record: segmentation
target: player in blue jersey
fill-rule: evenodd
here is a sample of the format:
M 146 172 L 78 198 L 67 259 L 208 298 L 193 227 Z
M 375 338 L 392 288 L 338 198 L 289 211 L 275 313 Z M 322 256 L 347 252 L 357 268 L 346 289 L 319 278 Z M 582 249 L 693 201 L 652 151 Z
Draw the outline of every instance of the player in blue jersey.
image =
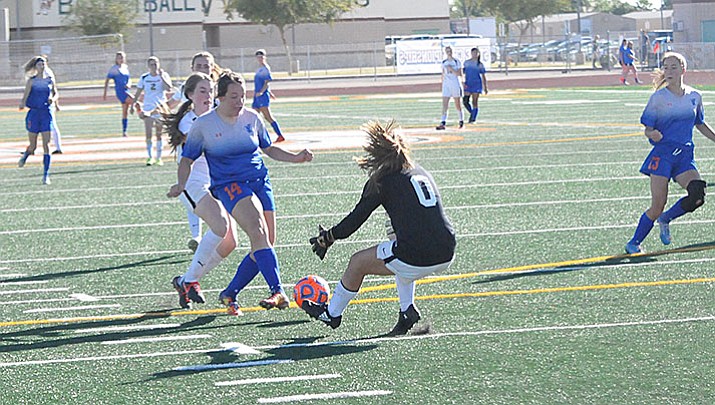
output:
M 189 176 L 183 190 L 179 196 L 187 211 L 205 221 L 209 229 L 196 247 L 193 259 L 186 273 L 173 279 L 172 284 L 179 294 L 179 303 L 182 308 L 190 308 L 191 302 L 204 303 L 205 299 L 200 287 L 199 280 L 233 251 L 236 246 L 235 225 L 222 205 L 210 193 L 210 176 L 206 158 L 202 155 L 193 162 Z M 180 155 L 187 134 L 196 119 L 210 110 L 213 105 L 213 83 L 208 75 L 198 72 L 189 76 L 182 87 L 186 101 L 181 105 L 176 114 L 167 114 L 164 122 L 169 138 L 169 143 Z M 177 196 L 175 184 L 168 192 L 169 197 Z
M 162 132 L 161 113 L 168 112 L 167 99 L 166 94 L 172 87 L 172 82 L 170 76 L 161 67 L 159 59 L 152 55 L 147 61 L 149 71 L 141 76 L 137 85 L 137 90 L 134 96 L 134 100 L 139 100 L 139 96 L 144 93 L 143 100 L 138 115 L 144 122 L 148 158 L 146 162 L 147 167 L 156 164 L 160 166 L 164 165 L 161 159 L 163 146 L 162 137 Z M 156 142 L 156 158 L 152 158 L 152 130 L 154 131 Z M 129 107 L 132 113 L 138 102 Z
M 478 47 L 471 48 L 471 58 L 464 62 L 463 73 L 465 78 L 464 85 L 464 92 L 463 103 L 470 115 L 468 123 L 474 123 L 477 118 L 479 110 L 478 101 L 481 93 L 488 94 L 486 75 L 486 69 L 484 65 L 481 61 L 481 56 Z M 470 105 L 470 98 L 472 102 Z
M 172 188 L 171 195 L 177 195 L 185 189 L 192 168 L 191 164 L 203 154 L 208 164 L 211 183 L 211 192 L 222 204 L 248 236 L 251 248 L 250 253 L 243 258 L 232 281 L 219 295 L 220 302 L 229 307 L 229 312 L 240 313 L 235 297 L 259 272 L 263 275 L 271 291 L 270 297 L 259 302 L 263 308 L 288 308 L 289 300 L 283 289 L 280 279 L 278 261 L 273 245 L 275 241 L 275 205 L 268 170 L 261 156 L 261 152 L 275 160 L 296 163 L 312 161 L 313 155 L 307 148 L 297 153 L 287 151 L 272 144 L 270 137 L 260 116 L 255 110 L 245 107 L 245 81 L 239 74 L 226 70 L 221 76 L 217 84 L 218 107 L 196 119 L 190 129 L 179 164 L 177 185 Z
M 279 125 L 272 116 L 270 108 L 270 99 L 274 97 L 270 90 L 269 84 L 273 79 L 271 73 L 270 67 L 266 62 L 266 51 L 263 49 L 258 49 L 255 54 L 257 60 L 260 66 L 256 72 L 254 78 L 254 89 L 252 107 L 263 115 L 264 119 L 269 123 L 276 133 L 277 137 L 276 142 L 281 142 L 285 140 Z
M 453 51 L 451 47 L 447 46 L 444 51 L 447 56 L 442 62 L 442 112 L 441 123 L 435 128 L 438 130 L 445 130 L 450 98 L 454 99 L 454 103 L 458 113 L 459 119 L 459 128 L 462 128 L 464 124 L 463 119 L 463 113 L 461 103 L 461 99 L 463 95 L 462 89 L 459 78 L 462 74 L 462 65 L 460 61 L 453 57 Z
M 103 100 L 107 99 L 107 91 L 110 79 L 114 82 L 115 93 L 117 98 L 120 102 L 122 107 L 122 117 L 121 124 L 123 137 L 127 137 L 128 118 L 128 114 L 130 107 L 134 102 L 134 98 L 130 93 L 131 81 L 130 74 L 126 60 L 126 56 L 124 52 L 118 51 L 115 56 L 115 64 L 109 70 L 105 80 L 104 87 Z
M 715 132 L 704 120 L 702 97 L 698 91 L 683 83 L 683 75 L 687 67 L 686 59 L 678 53 L 666 52 L 662 61 L 662 69 L 655 78 L 654 83 L 656 90 L 651 96 L 640 119 L 645 128 L 645 135 L 653 146 L 652 150 L 641 167 L 640 172 L 650 177 L 651 205 L 641 216 L 633 237 L 626 245 L 626 252 L 630 254 L 643 252 L 641 244 L 653 227 L 654 221 L 658 220 L 660 231 L 660 238 L 663 244 L 668 245 L 672 240 L 669 224 L 673 220 L 700 207 L 704 203 L 706 184 L 701 178 L 694 160 L 693 127 L 706 137 L 715 142 Z M 679 185 L 687 191 L 687 195 L 676 202 L 671 208 L 663 213 L 668 195 L 668 184 L 671 179 L 675 180 Z
M 398 322 L 388 335 L 405 335 L 422 316 L 414 305 L 415 281 L 448 268 L 454 259 L 456 243 L 454 230 L 445 213 L 439 191 L 431 175 L 413 161 L 406 143 L 397 130 L 396 122 L 392 121 L 384 126 L 376 122 L 368 123 L 364 128 L 368 139 L 365 147 L 366 155 L 357 160 L 358 166 L 367 172 L 369 178 L 364 186 L 360 199 L 353 210 L 336 225 L 328 230 L 319 225 L 319 236 L 309 239 L 313 250 L 322 261 L 328 249 L 336 240 L 348 238 L 358 230 L 378 207 L 382 206 L 387 213 L 394 233 L 394 240 L 389 240 L 357 252 L 352 255 L 347 268 L 328 303 L 321 305 L 304 299 L 301 307 L 312 317 L 325 323 L 334 329 L 340 326 L 343 312 L 349 303 L 357 294 L 366 275 L 395 275 L 400 308 Z
M 628 85 L 627 76 L 629 72 L 633 72 L 635 82 L 638 84 L 643 84 L 638 77 L 638 73 L 635 64 L 637 60 L 633 48 L 633 41 L 627 41 L 625 49 L 619 50 L 622 56 L 622 72 L 621 83 L 624 85 Z
M 34 154 L 37 147 L 38 134 L 42 134 L 43 150 L 43 184 L 47 185 L 51 184 L 49 174 L 51 159 L 49 148 L 52 116 L 52 105 L 57 101 L 57 93 L 53 77 L 46 71 L 46 59 L 41 56 L 35 56 L 26 63 L 24 69 L 27 80 L 23 96 L 19 105 L 21 112 L 25 107 L 29 108 L 26 118 L 26 128 L 28 132 L 29 144 L 18 163 L 18 167 L 23 167 L 30 155 Z

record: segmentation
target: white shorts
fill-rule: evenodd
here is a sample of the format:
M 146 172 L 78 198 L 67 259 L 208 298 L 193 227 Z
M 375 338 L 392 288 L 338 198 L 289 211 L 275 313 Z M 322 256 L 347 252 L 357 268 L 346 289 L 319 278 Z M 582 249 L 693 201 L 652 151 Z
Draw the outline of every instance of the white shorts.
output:
M 463 97 L 463 90 L 458 80 L 444 80 L 442 84 L 442 97 Z
M 196 206 L 202 198 L 210 194 L 209 189 L 210 184 L 197 181 L 193 181 L 189 180 L 186 185 L 184 191 L 179 197 L 180 201 L 184 204 L 187 210 L 188 211 L 193 213 Z
M 453 260 L 448 262 L 430 266 L 414 266 L 403 262 L 399 259 L 395 258 L 392 251 L 394 241 L 386 241 L 381 243 L 377 247 L 377 258 L 383 261 L 391 257 L 394 258 L 388 262 L 385 262 L 385 266 L 397 276 L 401 277 L 410 281 L 414 281 L 425 277 L 432 274 L 440 272 L 446 269 L 452 264 Z

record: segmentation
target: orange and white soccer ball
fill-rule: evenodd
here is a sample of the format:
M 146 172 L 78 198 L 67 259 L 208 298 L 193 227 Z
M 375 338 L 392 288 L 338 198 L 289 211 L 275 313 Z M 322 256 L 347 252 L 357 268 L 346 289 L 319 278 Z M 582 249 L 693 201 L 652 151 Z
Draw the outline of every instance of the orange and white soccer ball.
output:
M 330 292 L 329 286 L 326 280 L 319 276 L 315 275 L 308 275 L 299 280 L 295 285 L 293 291 L 293 299 L 298 306 L 301 307 L 304 300 L 311 301 L 320 304 L 327 303 Z

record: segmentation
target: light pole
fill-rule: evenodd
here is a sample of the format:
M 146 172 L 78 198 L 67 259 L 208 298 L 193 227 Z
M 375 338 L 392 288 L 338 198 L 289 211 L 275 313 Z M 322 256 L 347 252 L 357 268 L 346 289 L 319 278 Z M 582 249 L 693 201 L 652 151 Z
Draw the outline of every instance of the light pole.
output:
M 664 15 L 663 17 L 664 2 L 665 1 L 661 0 L 660 14 L 661 26 L 661 30 L 665 29 L 664 28 Z
M 149 0 L 145 0 L 144 5 L 145 3 L 145 11 L 147 11 L 147 4 L 149 5 L 148 10 L 149 15 L 148 20 L 149 40 L 150 56 L 154 55 L 153 27 L 153 12 L 156 5 L 155 1 Z

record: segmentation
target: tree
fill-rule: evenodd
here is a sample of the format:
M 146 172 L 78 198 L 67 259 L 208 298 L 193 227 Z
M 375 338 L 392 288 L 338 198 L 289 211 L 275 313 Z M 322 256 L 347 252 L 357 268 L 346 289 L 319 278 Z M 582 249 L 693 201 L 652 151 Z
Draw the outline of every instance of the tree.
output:
M 570 0 L 483 0 L 483 6 L 488 10 L 507 22 L 512 23 L 520 30 L 518 43 L 522 43 L 522 38 L 533 25 L 537 17 L 544 15 L 552 15 L 572 8 Z
M 455 0 L 451 8 L 450 13 L 450 18 L 466 18 L 479 16 L 484 14 L 484 9 L 482 5 L 483 0 Z
M 614 14 L 617 15 L 623 15 L 635 11 L 643 11 L 652 9 L 649 0 L 639 0 L 635 5 L 619 0 L 591 0 L 589 1 L 592 11 L 594 11 Z
M 138 15 L 137 5 L 135 1 L 119 0 L 77 0 L 74 3 L 69 14 L 65 19 L 64 23 L 67 28 L 85 35 L 94 35 L 115 34 L 119 33 L 125 36 L 129 35 L 134 27 L 134 22 Z
M 224 0 L 224 10 L 229 20 L 233 17 L 234 12 L 249 21 L 266 25 L 274 25 L 278 28 L 291 68 L 293 64 L 292 55 L 285 34 L 287 27 L 305 23 L 331 23 L 338 19 L 342 14 L 365 4 L 369 4 L 369 1 L 339 0 Z

